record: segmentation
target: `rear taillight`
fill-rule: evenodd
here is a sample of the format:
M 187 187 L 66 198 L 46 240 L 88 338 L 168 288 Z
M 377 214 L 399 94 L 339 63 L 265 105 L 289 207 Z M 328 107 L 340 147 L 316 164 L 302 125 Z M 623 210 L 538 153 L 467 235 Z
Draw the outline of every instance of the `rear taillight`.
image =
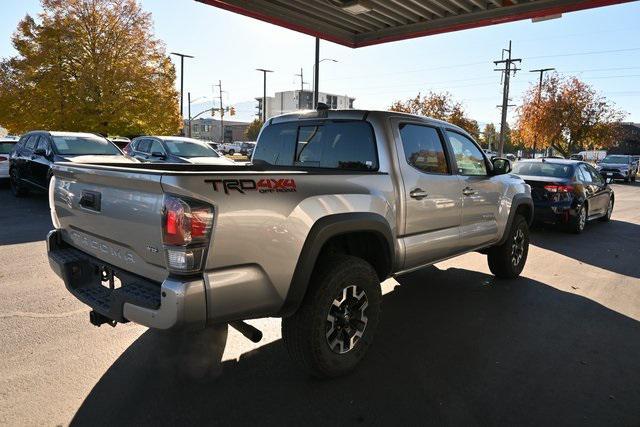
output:
M 574 187 L 570 185 L 547 185 L 543 188 L 547 191 L 551 193 L 571 193 L 574 191 Z
M 165 196 L 163 214 L 163 241 L 169 269 L 174 272 L 181 273 L 192 273 L 200 271 L 203 266 L 204 256 L 210 239 L 213 222 L 213 207 L 200 202 L 180 198 L 172 196 Z

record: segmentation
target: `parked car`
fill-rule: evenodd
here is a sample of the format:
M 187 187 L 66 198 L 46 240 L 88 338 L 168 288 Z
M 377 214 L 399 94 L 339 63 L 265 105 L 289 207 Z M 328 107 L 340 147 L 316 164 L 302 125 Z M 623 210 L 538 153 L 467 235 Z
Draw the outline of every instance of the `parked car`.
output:
M 236 153 L 241 153 L 242 146 L 242 142 L 233 142 L 231 143 L 223 143 L 219 144 L 219 151 L 220 151 L 224 154 L 233 155 Z
M 248 157 L 251 157 L 255 148 L 255 143 L 253 142 L 242 142 L 240 148 L 240 153 Z
M 119 149 L 123 150 L 128 146 L 131 141 L 131 139 L 124 137 L 116 136 L 114 137 L 110 137 L 106 138 L 108 139 L 116 145 Z
M 129 148 L 129 154 L 143 162 L 160 163 L 183 163 L 221 165 L 232 165 L 235 163 L 221 155 L 216 151 L 206 142 L 191 138 L 172 136 L 143 136 L 134 139 Z
M 255 164 L 243 167 L 176 165 L 140 164 L 125 168 L 99 167 L 88 165 L 56 165 L 50 200 L 54 229 L 48 236 L 48 251 L 51 268 L 63 279 L 69 292 L 93 309 L 89 319 L 95 325 L 132 321 L 154 328 L 197 327 L 226 322 L 253 340 L 260 340 L 260 332 L 243 320 L 264 317 L 282 317 L 282 338 L 294 360 L 316 377 L 339 376 L 355 368 L 372 342 L 380 315 L 381 281 L 467 252 L 485 252 L 490 269 L 497 277 L 515 279 L 525 266 L 528 250 L 528 225 L 534 212 L 529 187 L 520 177 L 509 173 L 511 164 L 505 159 L 489 160 L 472 137 L 461 128 L 442 121 L 394 112 L 321 110 L 274 117 L 262 130 L 253 157 Z M 118 289 L 104 286 L 114 275 L 121 280 Z M 87 202 L 82 209 L 77 205 L 87 194 Z M 124 181 L 129 191 L 120 191 Z
M 545 158 L 541 159 L 522 160 L 514 166 L 513 172 L 523 178 L 531 187 L 531 191 L 534 204 L 535 220 L 539 222 L 546 222 L 566 225 L 567 229 L 575 233 L 582 233 L 587 222 L 596 219 L 603 221 L 609 221 L 614 206 L 615 198 L 613 190 L 606 181 L 593 166 L 586 162 Z
M 9 163 L 10 155 L 19 139 L 14 137 L 2 137 L 0 140 L 0 179 L 4 180 L 9 178 Z
M 47 190 L 52 173 L 52 165 L 57 162 L 92 163 L 137 163 L 136 160 L 122 154 L 118 147 L 105 138 L 94 134 L 86 133 L 58 132 L 50 131 L 32 131 L 23 135 L 15 146 L 10 156 L 9 170 L 11 189 L 14 195 L 18 197 L 28 194 L 29 190 Z
M 635 181 L 638 171 L 638 165 L 633 160 L 632 156 L 628 155 L 621 155 L 609 154 L 597 165 L 597 170 L 601 173 L 603 177 L 607 178 L 623 180 L 626 182 Z

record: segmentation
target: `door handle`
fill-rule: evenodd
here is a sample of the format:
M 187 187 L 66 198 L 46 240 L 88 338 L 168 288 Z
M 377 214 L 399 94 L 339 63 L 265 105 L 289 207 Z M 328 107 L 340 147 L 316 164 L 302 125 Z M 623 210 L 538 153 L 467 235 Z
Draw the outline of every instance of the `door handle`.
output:
M 410 197 L 414 198 L 415 199 L 420 200 L 426 197 L 428 197 L 428 193 L 425 191 L 419 188 L 416 188 L 409 193 Z
M 468 196 L 475 195 L 477 192 L 471 188 L 469 187 L 465 187 L 463 190 L 463 195 Z

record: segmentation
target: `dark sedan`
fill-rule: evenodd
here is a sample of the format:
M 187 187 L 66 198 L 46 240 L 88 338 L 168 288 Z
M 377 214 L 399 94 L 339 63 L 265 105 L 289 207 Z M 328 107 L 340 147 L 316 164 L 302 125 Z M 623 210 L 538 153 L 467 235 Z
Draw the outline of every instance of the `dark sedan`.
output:
M 614 192 L 597 170 L 586 162 L 546 158 L 540 159 L 523 160 L 514 165 L 513 172 L 521 177 L 531 186 L 532 196 L 534 202 L 535 220 L 539 222 L 564 224 L 570 231 L 576 233 L 582 232 L 587 222 L 596 219 L 606 222 L 610 219 L 614 204 Z
M 135 159 L 123 155 L 121 151 L 112 143 L 105 138 L 94 134 L 86 133 L 35 131 L 23 135 L 15 146 L 10 156 L 9 172 L 11 189 L 14 195 L 18 197 L 28 194 L 29 190 L 47 190 L 51 174 L 51 165 L 56 162 L 97 163 L 138 163 Z

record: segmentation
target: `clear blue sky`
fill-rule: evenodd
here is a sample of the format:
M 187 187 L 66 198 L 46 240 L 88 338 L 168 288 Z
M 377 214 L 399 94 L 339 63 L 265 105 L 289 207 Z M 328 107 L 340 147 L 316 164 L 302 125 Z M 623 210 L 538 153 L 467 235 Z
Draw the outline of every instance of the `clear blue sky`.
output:
M 320 90 L 356 97 L 355 107 L 385 109 L 396 99 L 405 99 L 419 92 L 447 90 L 463 103 L 471 116 L 481 122 L 499 122 L 499 110 L 495 107 L 501 100 L 500 78 L 492 64 L 511 38 L 515 57 L 523 58 L 522 70 L 512 81 L 512 102 L 518 104 L 522 92 L 538 78 L 529 69 L 554 67 L 563 74 L 575 75 L 588 82 L 628 113 L 626 120 L 640 122 L 640 1 L 625 4 L 566 14 L 562 18 L 538 23 L 523 21 L 357 49 L 352 49 L 322 41 L 321 57 L 336 58 L 340 63 L 325 62 L 321 64 Z M 250 119 L 255 111 L 253 98 L 262 95 L 262 77 L 254 68 L 268 68 L 277 71 L 269 76 L 268 92 L 298 88 L 301 82 L 295 76 L 303 66 L 306 80 L 311 81 L 315 39 L 311 37 L 199 3 L 194 0 L 142 0 L 142 7 L 153 14 L 156 36 L 166 43 L 167 51 L 179 51 L 194 55 L 196 59 L 186 60 L 185 91 L 191 91 L 193 99 L 212 96 L 212 85 L 222 79 L 225 104 L 237 106 L 240 119 Z M 14 54 L 10 37 L 20 19 L 27 13 L 36 15 L 40 9 L 39 0 L 0 0 L 0 57 Z

